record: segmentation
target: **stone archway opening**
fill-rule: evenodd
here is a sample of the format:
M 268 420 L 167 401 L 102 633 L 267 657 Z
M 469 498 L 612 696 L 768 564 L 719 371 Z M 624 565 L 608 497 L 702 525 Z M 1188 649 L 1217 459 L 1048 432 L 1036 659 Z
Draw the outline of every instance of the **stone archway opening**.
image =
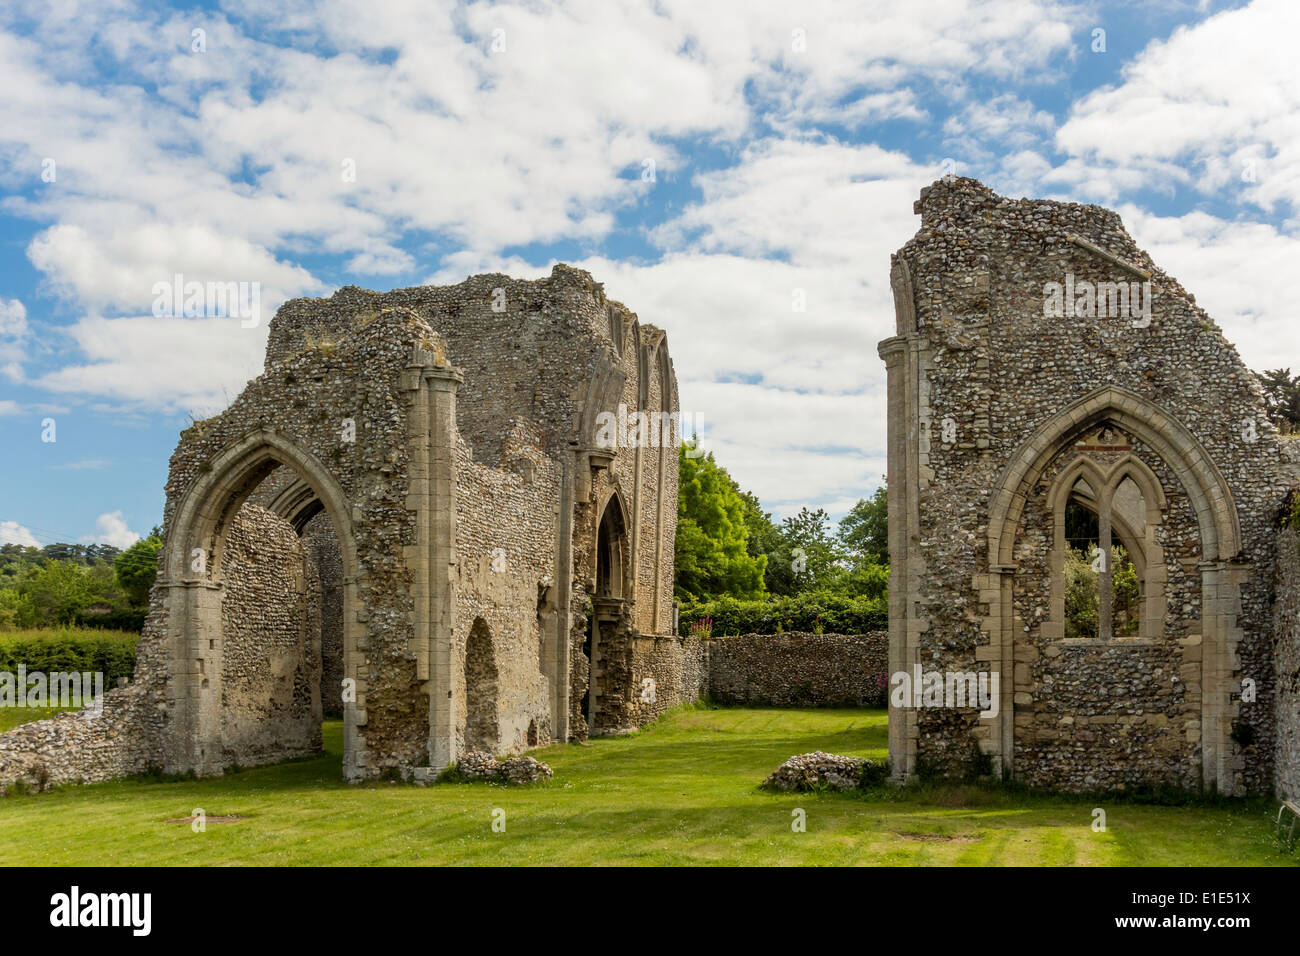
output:
M 476 618 L 466 643 L 464 678 L 466 708 L 465 749 L 493 753 L 499 748 L 498 689 L 498 670 L 491 630 L 482 618 Z
M 605 509 L 600 522 L 598 532 L 596 571 L 596 599 L 622 599 L 624 592 L 624 562 L 627 532 L 622 508 L 617 498 L 612 498 Z
M 1070 489 L 1063 511 L 1064 535 L 1061 551 L 1064 599 L 1063 619 L 1065 639 L 1112 638 L 1138 637 L 1141 632 L 1142 599 L 1145 591 L 1147 516 L 1143 493 L 1130 476 L 1125 475 L 1108 490 L 1097 491 L 1081 475 Z
M 303 572 L 300 605 L 313 662 L 311 692 L 319 697 L 322 747 L 337 750 L 340 744 L 338 722 L 345 717 L 345 697 L 350 692 L 345 683 L 343 604 L 344 577 L 342 548 L 333 521 L 313 487 L 291 467 L 283 465 L 274 469 L 250 494 L 241 512 L 259 505 L 280 519 L 294 531 L 300 541 Z
M 355 777 L 355 755 L 364 749 L 360 740 L 354 635 L 344 622 L 356 618 L 355 549 L 339 489 L 320 465 L 275 435 L 256 433 L 220 454 L 185 494 L 173 517 L 167 543 L 167 623 L 170 647 L 168 720 L 175 724 L 167 768 L 206 775 L 320 752 L 325 708 L 343 719 L 344 776 Z M 311 489 L 291 507 L 280 507 L 285 482 Z
M 1115 761 L 1094 748 L 1072 746 L 1104 733 L 1122 734 L 1128 743 L 1123 771 L 1131 777 L 1185 785 L 1230 786 L 1232 750 L 1225 733 L 1235 706 L 1230 697 L 1232 649 L 1241 632 L 1231 611 L 1241 576 L 1232 566 L 1241 540 L 1229 492 L 1205 450 L 1169 413 L 1130 393 L 1107 387 L 1064 409 L 1030 436 L 994 487 L 988 528 L 989 614 L 983 626 L 994 642 L 990 662 L 1011 679 L 1002 682 L 1002 707 L 985 740 L 1004 770 L 1034 780 L 1059 780 L 1068 759 L 1080 788 L 1114 771 Z M 1072 534 L 1089 544 L 1095 578 L 1095 627 L 1072 628 L 1067 609 Z
M 607 502 L 598 524 L 596 548 L 595 591 L 591 601 L 586 638 L 583 649 L 588 661 L 587 688 L 582 700 L 582 711 L 590 732 L 596 731 L 599 720 L 606 668 L 604 649 L 613 645 L 619 628 L 627 618 L 626 582 L 629 547 L 627 523 L 621 501 L 616 493 Z

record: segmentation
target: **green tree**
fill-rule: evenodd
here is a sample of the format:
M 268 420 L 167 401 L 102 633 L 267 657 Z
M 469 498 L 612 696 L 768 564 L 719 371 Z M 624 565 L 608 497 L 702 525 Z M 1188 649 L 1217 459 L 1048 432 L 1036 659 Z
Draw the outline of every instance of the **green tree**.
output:
M 157 556 L 163 544 L 158 529 L 156 527 L 149 537 L 141 539 L 119 554 L 113 561 L 113 567 L 118 584 L 126 594 L 131 603 L 138 606 L 146 604 L 157 573 Z
M 796 514 L 783 520 L 779 531 L 790 559 L 795 593 L 802 593 L 816 589 L 836 590 L 844 574 L 838 542 L 829 532 L 830 516 L 824 509 L 810 509 L 805 506 Z
M 870 499 L 862 498 L 840 521 L 838 527 L 838 539 L 843 552 L 856 567 L 865 564 L 889 565 L 888 532 L 888 508 L 886 487 L 883 483 Z
M 684 444 L 679 450 L 679 497 L 675 563 L 675 594 L 682 601 L 707 600 L 725 595 L 741 599 L 760 598 L 766 593 L 763 577 L 767 556 L 751 554 L 749 548 L 746 499 L 730 475 L 716 463 L 711 453 L 701 457 L 687 457 Z
M 1292 376 L 1289 368 L 1269 370 L 1263 373 L 1255 372 L 1263 391 L 1269 417 L 1283 434 L 1290 434 L 1300 431 L 1300 375 Z
M 71 560 L 49 561 L 44 567 L 28 569 L 16 585 L 20 598 L 17 624 L 22 627 L 70 625 L 78 614 L 96 598 L 97 587 L 86 567 Z
M 766 591 L 775 595 L 793 595 L 797 590 L 790 552 L 790 545 L 769 513 L 763 510 L 757 497 L 751 493 L 741 491 L 741 497 L 745 504 L 745 521 L 748 537 L 748 551 L 753 557 L 765 556 L 764 583 Z

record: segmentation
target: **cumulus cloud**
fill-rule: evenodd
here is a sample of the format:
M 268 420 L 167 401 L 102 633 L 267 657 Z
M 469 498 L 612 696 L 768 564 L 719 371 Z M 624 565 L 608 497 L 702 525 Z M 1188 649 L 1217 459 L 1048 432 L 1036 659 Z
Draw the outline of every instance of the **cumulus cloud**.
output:
M 15 338 L 22 338 L 27 333 L 26 308 L 20 300 L 14 299 L 6 300 L 0 297 L 0 337 Z
M 120 318 L 84 318 L 75 323 L 68 333 L 84 361 L 62 367 L 39 377 L 34 384 L 60 394 L 106 397 L 124 405 L 179 412 L 211 414 L 225 407 L 250 379 L 261 372 L 267 332 L 265 323 L 248 329 L 235 317 L 188 318 L 150 315 Z
M 896 152 L 829 141 L 767 144 L 750 149 L 733 169 L 698 177 L 703 197 L 654 233 L 666 253 L 660 263 L 642 264 L 594 258 L 579 263 L 605 284 L 608 294 L 631 305 L 643 320 L 667 329 L 684 411 L 700 415 L 705 442 L 741 483 L 782 514 L 804 503 L 849 504 L 879 484 L 885 453 L 884 366 L 876 356 L 876 344 L 895 330 L 888 258 L 917 228 L 911 202 L 933 173 Z M 863 228 L 864 211 L 871 211 L 870 228 Z
M 1166 190 L 1186 182 L 1200 190 L 1271 211 L 1282 202 L 1294 209 L 1300 202 L 1300 88 L 1292 43 L 1279 40 L 1300 34 L 1300 6 L 1289 0 L 1258 0 L 1175 31 L 1167 40 L 1154 40 L 1124 68 L 1122 83 L 1090 93 L 1074 105 L 1069 120 L 1057 131 L 1056 145 L 1079 163 L 1067 172 L 1074 185 L 1103 200 L 1113 198 L 1107 178 L 1139 176 L 1143 185 Z
M 12 520 L 0 521 L 0 545 L 13 544 L 22 546 L 39 548 L 41 545 L 27 528 Z
M 128 526 L 121 510 L 98 515 L 95 532 L 80 539 L 81 543 L 92 544 L 103 544 L 122 549 L 129 547 L 140 539 L 141 535 L 128 529 Z
M 485 270 L 536 278 L 550 270 L 530 248 L 557 242 L 645 320 L 668 330 L 685 410 L 700 414 L 707 442 L 736 476 L 780 513 L 811 502 L 842 510 L 878 483 L 884 457 L 884 371 L 874 345 L 893 331 L 888 258 L 917 228 L 911 205 L 946 153 L 1006 194 L 1122 202 L 1141 190 L 1214 191 L 1264 210 L 1295 199 L 1300 178 L 1300 96 L 1286 43 L 1260 42 L 1298 24 L 1293 3 L 1268 0 L 1209 18 L 1148 46 L 1125 67 L 1117 85 L 1082 97 L 1059 129 L 1035 89 L 1062 74 L 1096 12 L 1089 3 L 1017 0 L 813 0 L 795 7 L 781 0 L 611 0 L 457 5 L 391 0 L 380 17 L 365 0 L 264 0 L 181 14 L 130 0 L 87 7 L 18 0 L 0 13 L 0 181 L 13 188 L 2 209 L 36 223 L 26 256 L 73 319 L 63 327 L 34 322 L 62 350 L 54 367 L 32 367 L 24 303 L 0 300 L 0 374 L 15 383 L 139 411 L 219 411 L 260 368 L 267 329 L 217 317 L 171 318 L 149 314 L 158 281 L 258 281 L 265 317 L 288 296 L 325 294 L 343 280 L 384 287 L 411 275 L 448 283 Z M 1200 297 L 1253 364 L 1272 360 L 1290 312 L 1273 279 L 1297 250 L 1286 228 L 1201 214 L 1157 217 L 1131 206 L 1124 215 L 1137 239 Z M 916 130 L 915 153 L 845 140 L 875 124 Z M 639 216 L 642 257 L 615 254 L 609 239 Z M 648 159 L 677 197 L 665 203 L 638 174 Z M 192 51 L 192 29 L 204 29 L 205 51 Z M 31 189 L 50 159 L 58 175 Z
M 1129 231 L 1160 267 L 1176 277 L 1220 326 L 1228 340 L 1236 346 L 1244 362 L 1252 369 L 1290 367 L 1300 372 L 1300 337 L 1295 334 L 1294 304 L 1288 282 L 1282 280 L 1300 259 L 1300 238 L 1265 223 L 1227 221 L 1199 211 L 1176 217 L 1155 216 L 1129 203 L 1119 209 Z

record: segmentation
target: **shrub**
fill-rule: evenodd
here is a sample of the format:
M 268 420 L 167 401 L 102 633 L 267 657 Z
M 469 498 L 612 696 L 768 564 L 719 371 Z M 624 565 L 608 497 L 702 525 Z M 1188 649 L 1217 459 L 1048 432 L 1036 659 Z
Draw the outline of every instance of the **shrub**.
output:
M 862 598 L 812 592 L 805 594 L 761 600 L 742 601 L 727 597 L 700 603 L 682 605 L 681 618 L 688 620 L 712 619 L 711 634 L 720 636 L 752 633 L 775 634 L 787 631 L 856 634 L 885 630 L 888 626 L 887 600 L 880 598 Z
M 140 634 L 112 631 L 85 631 L 71 628 L 0 633 L 0 671 L 16 673 L 20 663 L 29 672 L 39 671 L 47 674 L 58 672 L 103 672 L 106 687 L 112 686 L 119 677 L 130 678 L 134 673 L 137 645 Z

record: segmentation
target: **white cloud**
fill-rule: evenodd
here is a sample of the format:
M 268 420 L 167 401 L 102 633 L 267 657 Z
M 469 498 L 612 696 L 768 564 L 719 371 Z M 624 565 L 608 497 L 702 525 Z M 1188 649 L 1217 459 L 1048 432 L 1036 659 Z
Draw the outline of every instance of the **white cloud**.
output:
M 12 380 L 21 379 L 22 371 L 20 363 L 26 358 L 26 342 L 29 333 L 26 308 L 19 299 L 0 299 L 0 371 Z
M 102 514 L 96 520 L 96 529 L 94 533 L 80 538 L 81 543 L 103 544 L 122 549 L 129 547 L 140 539 L 140 534 L 129 530 L 121 510 Z
M 1207 20 L 1141 52 L 1115 88 L 1084 97 L 1053 140 L 1053 117 L 1030 103 L 1024 82 L 1052 79 L 1078 48 L 1090 5 L 1040 0 L 918 0 L 908 3 L 814 0 L 795 7 L 778 0 L 605 0 L 457 5 L 391 0 L 380 17 L 366 0 L 255 0 L 224 12 L 164 13 L 129 2 L 83 8 L 24 0 L 9 19 L 37 24 L 31 37 L 0 33 L 1 176 L 24 185 L 2 207 L 41 224 L 27 254 L 50 288 L 73 303 L 79 320 L 61 332 L 74 354 L 55 370 L 24 378 L 22 354 L 0 354 L 0 374 L 62 394 L 96 397 L 136 409 L 216 411 L 260 370 L 266 323 L 251 331 L 230 320 L 147 317 L 153 285 L 179 272 L 196 281 L 261 281 L 266 315 L 285 297 L 329 291 L 306 264 L 333 256 L 364 276 L 397 276 L 423 266 L 441 283 L 486 270 L 531 277 L 549 272 L 503 250 L 561 239 L 595 249 L 623 213 L 648 203 L 640 163 L 653 158 L 661 181 L 690 175 L 702 195 L 649 234 L 662 256 L 650 263 L 579 254 L 578 262 L 646 320 L 668 330 L 685 410 L 699 412 L 722 463 L 780 512 L 806 502 L 842 509 L 878 484 L 884 456 L 883 370 L 874 345 L 894 331 L 888 257 L 916 230 L 912 201 L 941 170 L 881 146 L 844 144 L 813 131 L 892 120 L 926 123 L 931 90 L 959 106 L 942 129 L 942 148 L 1008 195 L 1056 192 L 1113 202 L 1137 188 L 1233 188 L 1265 208 L 1300 191 L 1300 96 L 1286 43 L 1263 42 L 1297 17 L 1290 5 L 1269 0 Z M 1268 358 L 1291 310 L 1275 290 L 1295 241 L 1272 227 L 1197 218 L 1162 219 L 1132 211 L 1126 217 L 1158 262 L 1191 285 L 1253 365 Z M 682 142 L 737 149 L 729 168 L 698 173 L 679 149 Z M 1022 93 L 975 98 L 972 78 L 1019 85 Z M 58 160 L 58 180 L 34 192 L 25 188 L 47 156 Z M 430 236 L 442 259 L 427 266 L 405 247 Z M 207 29 L 208 52 L 188 52 L 193 26 Z M 1257 183 L 1238 185 L 1238 164 L 1256 159 Z M 490 50 L 495 29 L 505 30 L 505 50 Z M 806 297 L 806 312 L 791 309 L 796 289 Z M 1052 145 L 1069 157 L 1053 166 Z
M 42 547 L 29 530 L 15 521 L 0 521 L 0 545 L 9 544 L 15 544 L 27 547 Z
M 393 243 L 406 232 L 433 232 L 484 253 L 531 242 L 604 237 L 617 211 L 642 201 L 646 186 L 628 173 L 649 157 L 666 176 L 682 165 L 671 140 L 698 135 L 735 140 L 747 133 L 759 108 L 774 125 L 923 116 L 906 82 L 923 74 L 933 83 L 971 71 L 1005 78 L 1043 70 L 1068 46 L 1077 8 L 1061 2 L 923 0 L 906 10 L 835 0 L 810 3 L 797 12 L 776 1 L 710 4 L 585 0 L 569 4 L 440 6 L 414 2 L 392 4 L 380 18 L 361 0 L 252 5 L 240 14 L 166 14 L 134 5 L 93 11 L 78 31 L 63 9 L 28 3 L 20 18 L 36 20 L 39 40 L 0 33 L 0 107 L 8 118 L 0 137 L 25 181 L 47 157 L 56 160 L 59 177 L 32 198 L 9 200 L 10 211 L 55 222 L 33 242 L 28 254 L 54 287 L 77 298 L 88 311 L 141 312 L 153 281 L 181 270 L 200 279 L 255 278 L 287 295 L 311 290 L 312 278 L 269 251 L 343 254 L 351 269 L 384 275 L 411 268 L 411 257 Z M 107 55 L 117 69 L 110 90 L 87 67 Z M 298 31 L 293 49 L 264 41 L 267 26 Z M 208 34 L 207 53 L 188 52 L 190 29 L 200 20 Z M 804 30 L 809 48 L 792 51 L 793 30 Z M 505 30 L 505 50 L 491 52 L 493 30 Z M 344 162 L 355 165 L 354 182 L 341 175 Z
M 187 282 L 258 282 L 265 322 L 283 300 L 306 293 L 321 294 L 327 288 L 302 268 L 282 263 L 265 249 L 241 238 L 225 235 L 204 225 L 152 223 L 126 226 L 119 223 L 101 234 L 79 225 L 65 224 L 52 227 L 35 236 L 28 249 L 29 258 L 47 277 L 50 284 L 92 312 L 152 306 L 156 282 L 172 283 L 178 273 Z
M 193 318 L 143 316 L 111 319 L 83 318 L 68 331 L 77 348 L 86 360 L 42 375 L 33 383 L 61 394 L 103 396 L 125 404 L 163 410 L 211 414 L 225 407 L 250 379 L 261 373 L 267 333 L 266 323 L 247 329 L 235 318 Z
M 1288 279 L 1300 257 L 1300 237 L 1286 234 L 1266 223 L 1226 221 L 1199 211 L 1179 217 L 1158 217 L 1128 204 L 1119 210 L 1130 233 L 1160 268 L 1177 278 L 1222 329 L 1227 340 L 1234 344 L 1246 365 L 1255 370 L 1288 367 L 1300 372 L 1300 337 L 1295 334 L 1295 304 Z
M 26 308 L 20 300 L 16 299 L 6 300 L 0 297 L 0 338 L 6 337 L 15 339 L 23 337 L 27 333 Z
M 1187 180 L 1203 192 L 1213 192 L 1272 211 L 1279 202 L 1300 205 L 1300 76 L 1291 39 L 1300 33 L 1300 6 L 1291 0 L 1257 0 L 1245 7 L 1220 13 L 1192 26 L 1177 29 L 1169 39 L 1154 41 L 1123 69 L 1123 83 L 1096 91 L 1076 103 L 1069 119 L 1056 134 L 1056 145 L 1095 173 L 1071 169 L 1069 179 L 1099 199 L 1113 198 L 1105 177 L 1125 177 L 1119 188 L 1128 188 L 1134 175 L 1151 188 L 1171 190 Z
M 893 300 L 888 278 L 890 257 L 917 229 L 911 203 L 933 173 L 879 147 L 823 142 L 767 143 L 750 149 L 730 171 L 698 177 L 704 197 L 654 234 L 669 251 L 661 262 L 649 265 L 592 258 L 578 263 L 605 284 L 607 294 L 628 304 L 644 320 L 667 330 L 684 412 L 700 414 L 707 445 L 738 481 L 782 515 L 808 503 L 843 509 L 878 486 L 885 456 L 884 366 L 876 354 L 876 343 L 894 333 Z M 795 290 L 803 291 L 807 311 L 793 311 Z
M 1039 143 L 1056 125 L 1051 113 L 1035 108 L 1033 104 L 1013 93 L 1005 93 L 984 101 L 971 102 L 944 122 L 943 131 L 951 143 L 963 145 L 970 151 L 982 151 L 982 144 L 993 140 L 1000 149 L 1023 149 Z

